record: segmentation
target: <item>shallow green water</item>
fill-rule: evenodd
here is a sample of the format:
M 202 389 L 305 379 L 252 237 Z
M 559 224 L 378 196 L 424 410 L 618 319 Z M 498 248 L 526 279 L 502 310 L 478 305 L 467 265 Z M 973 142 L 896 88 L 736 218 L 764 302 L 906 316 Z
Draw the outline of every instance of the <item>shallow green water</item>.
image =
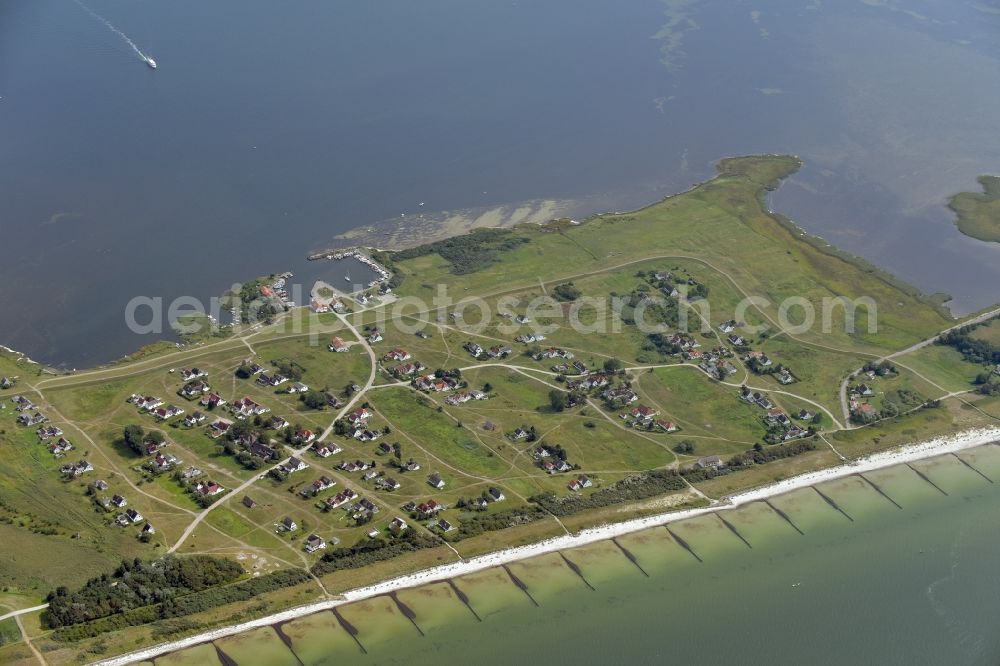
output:
M 995 569 L 1000 545 L 1000 447 L 991 447 L 839 480 L 712 516 L 702 517 L 515 564 L 422 589 L 400 592 L 398 602 L 385 596 L 339 609 L 359 633 L 355 642 L 330 612 L 283 625 L 284 633 L 302 664 L 452 664 L 537 663 L 541 654 L 551 664 L 661 663 L 682 659 L 713 663 L 764 663 L 995 664 L 1000 658 L 1000 578 Z M 292 663 L 295 659 L 271 628 L 248 636 L 216 642 L 237 664 Z

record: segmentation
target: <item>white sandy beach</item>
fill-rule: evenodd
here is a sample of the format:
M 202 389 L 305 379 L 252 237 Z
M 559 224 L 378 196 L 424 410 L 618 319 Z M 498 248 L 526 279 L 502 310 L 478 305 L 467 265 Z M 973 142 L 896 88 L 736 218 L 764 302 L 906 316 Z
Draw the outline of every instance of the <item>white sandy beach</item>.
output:
M 352 602 L 377 596 L 393 591 L 451 578 L 543 554 L 580 546 L 716 511 L 731 509 L 805 487 L 857 473 L 883 468 L 971 448 L 1000 440 L 1000 427 L 966 431 L 872 455 L 849 463 L 805 474 L 731 496 L 725 502 L 708 507 L 677 511 L 591 528 L 572 535 L 561 536 L 534 544 L 509 549 L 429 569 L 346 592 L 341 599 L 318 602 L 240 624 L 217 629 L 176 641 L 155 646 L 100 662 L 107 666 L 124 665 L 252 629 L 285 621 Z

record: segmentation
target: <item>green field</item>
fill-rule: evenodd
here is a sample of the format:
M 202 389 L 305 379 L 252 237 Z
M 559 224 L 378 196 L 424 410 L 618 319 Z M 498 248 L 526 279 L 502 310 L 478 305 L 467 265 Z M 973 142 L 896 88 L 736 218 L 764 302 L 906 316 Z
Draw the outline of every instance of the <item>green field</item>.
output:
M 995 319 L 988 323 L 975 329 L 971 334 L 972 338 L 992 343 L 993 345 L 1000 346 L 1000 320 Z
M 963 391 L 972 389 L 976 376 L 984 370 L 982 366 L 965 361 L 960 353 L 949 346 L 932 344 L 898 358 L 898 363 L 923 375 L 950 391 Z
M 21 633 L 14 618 L 10 618 L 6 620 L 0 621 L 0 647 L 13 643 L 19 642 L 21 639 Z
M 486 447 L 466 430 L 457 426 L 455 421 L 421 404 L 421 399 L 415 392 L 405 389 L 388 389 L 378 393 L 373 402 L 379 413 L 384 414 L 387 420 L 412 437 L 425 444 L 433 453 L 472 475 L 486 475 L 493 476 L 504 473 L 509 467 L 502 459 Z
M 663 417 L 678 423 L 684 430 L 673 437 L 698 439 L 698 455 L 705 455 L 743 451 L 761 438 L 765 431 L 761 423 L 762 410 L 738 400 L 738 389 L 723 386 L 710 380 L 694 367 L 684 367 L 661 369 L 639 375 L 636 385 L 641 395 L 648 395 L 652 405 L 662 410 Z

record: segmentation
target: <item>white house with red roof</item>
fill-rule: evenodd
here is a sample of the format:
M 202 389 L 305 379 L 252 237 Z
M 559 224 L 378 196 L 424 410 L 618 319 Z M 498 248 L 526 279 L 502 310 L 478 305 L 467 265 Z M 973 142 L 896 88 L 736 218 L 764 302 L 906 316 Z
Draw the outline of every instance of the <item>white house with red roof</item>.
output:
M 371 413 L 365 407 L 360 407 L 351 412 L 347 417 L 349 422 L 354 425 L 365 425 L 371 417 Z
M 641 422 L 647 422 L 659 415 L 659 411 L 653 408 L 644 405 L 640 405 L 630 410 L 630 415 L 635 419 Z
M 386 359 L 400 362 L 408 360 L 411 358 L 411 354 L 403 348 L 397 347 L 386 354 L 384 358 Z
M 332 337 L 330 342 L 328 345 L 328 349 L 333 352 L 343 353 L 349 351 L 349 346 L 342 338 L 338 337 Z

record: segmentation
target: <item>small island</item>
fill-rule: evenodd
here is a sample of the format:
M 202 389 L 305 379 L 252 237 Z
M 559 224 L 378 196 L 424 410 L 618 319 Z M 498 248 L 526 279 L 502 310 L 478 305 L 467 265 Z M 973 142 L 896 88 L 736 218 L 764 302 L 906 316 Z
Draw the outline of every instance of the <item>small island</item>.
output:
M 968 192 L 958 193 L 949 200 L 949 208 L 955 212 L 957 216 L 956 224 L 961 232 L 969 236 L 983 241 L 1000 242 L 1000 176 L 983 175 L 977 179 L 983 189 L 983 193 Z

